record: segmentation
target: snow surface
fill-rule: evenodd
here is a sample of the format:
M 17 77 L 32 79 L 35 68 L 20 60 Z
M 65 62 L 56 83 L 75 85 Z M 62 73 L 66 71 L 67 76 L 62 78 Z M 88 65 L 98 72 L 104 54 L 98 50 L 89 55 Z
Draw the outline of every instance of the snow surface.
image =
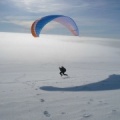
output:
M 29 34 L 11 33 L 7 33 L 1 32 L 0 35 L 0 120 L 120 120 L 120 58 L 120 40 L 100 38 L 78 37 L 68 36 L 46 35 L 42 35 L 38 38 L 34 38 Z M 58 67 L 62 65 L 67 68 L 67 73 L 70 77 L 60 77 Z

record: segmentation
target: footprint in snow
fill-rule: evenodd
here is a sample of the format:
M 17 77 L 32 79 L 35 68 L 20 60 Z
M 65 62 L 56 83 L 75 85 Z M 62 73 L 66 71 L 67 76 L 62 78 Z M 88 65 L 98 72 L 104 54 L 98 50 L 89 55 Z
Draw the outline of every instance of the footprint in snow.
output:
M 112 114 L 118 114 L 119 112 L 115 109 L 113 109 L 112 112 Z
M 40 99 L 41 102 L 45 102 L 45 100 L 44 99 Z
M 50 115 L 48 111 L 44 111 L 44 115 L 47 117 L 50 117 Z
M 37 96 L 42 95 L 38 93 L 37 95 L 36 93 Z
M 60 113 L 63 114 L 67 114 L 64 112 Z
M 99 101 L 99 104 L 102 105 L 107 105 L 108 103 L 103 101 Z
M 92 114 L 85 114 L 84 113 L 83 118 L 88 118 L 92 116 Z

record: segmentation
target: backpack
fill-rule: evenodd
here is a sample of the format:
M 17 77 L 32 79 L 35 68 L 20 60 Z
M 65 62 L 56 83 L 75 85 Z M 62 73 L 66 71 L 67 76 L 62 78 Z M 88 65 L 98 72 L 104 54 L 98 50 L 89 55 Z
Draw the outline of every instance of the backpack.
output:
M 63 66 L 62 68 L 62 71 L 65 72 L 66 72 L 66 70 Z

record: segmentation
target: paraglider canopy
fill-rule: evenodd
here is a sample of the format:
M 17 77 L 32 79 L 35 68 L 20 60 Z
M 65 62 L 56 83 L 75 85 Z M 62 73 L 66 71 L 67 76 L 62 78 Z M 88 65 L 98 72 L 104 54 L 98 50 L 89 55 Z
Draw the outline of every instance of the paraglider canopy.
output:
M 44 26 L 51 21 L 55 21 L 62 24 L 67 28 L 69 29 L 69 32 L 70 30 L 72 34 L 76 36 L 79 36 L 79 31 L 77 26 L 74 20 L 71 18 L 67 16 L 61 15 L 48 15 L 50 16 L 45 16 L 38 20 L 35 20 L 32 25 L 31 28 L 31 32 L 34 37 L 39 37 L 41 31 Z

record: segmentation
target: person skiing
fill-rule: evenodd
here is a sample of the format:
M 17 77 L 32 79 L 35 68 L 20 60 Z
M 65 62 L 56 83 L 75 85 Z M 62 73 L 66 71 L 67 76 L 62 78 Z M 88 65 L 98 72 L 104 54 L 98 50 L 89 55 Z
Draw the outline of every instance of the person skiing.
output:
M 63 75 L 67 76 L 69 75 L 65 74 L 66 70 L 66 67 L 65 69 L 62 65 L 60 68 L 59 66 L 60 71 L 60 75 L 63 76 Z

